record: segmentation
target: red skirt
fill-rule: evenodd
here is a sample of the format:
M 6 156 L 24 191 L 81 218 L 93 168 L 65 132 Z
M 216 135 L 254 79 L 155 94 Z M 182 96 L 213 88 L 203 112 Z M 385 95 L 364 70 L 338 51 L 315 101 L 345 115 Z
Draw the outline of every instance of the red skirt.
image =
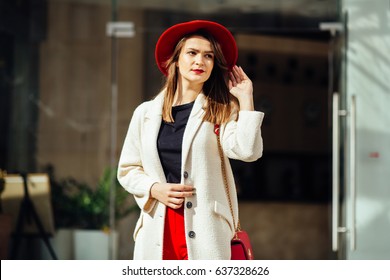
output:
M 184 205 L 180 209 L 173 209 L 169 207 L 166 208 L 165 224 L 164 229 L 163 257 L 163 260 L 188 260 L 188 255 L 186 241 L 185 233 L 184 214 Z

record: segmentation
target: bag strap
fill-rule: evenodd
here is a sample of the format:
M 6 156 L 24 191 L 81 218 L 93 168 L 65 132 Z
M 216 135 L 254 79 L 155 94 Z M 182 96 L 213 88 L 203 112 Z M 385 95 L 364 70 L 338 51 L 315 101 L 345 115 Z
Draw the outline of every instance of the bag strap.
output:
M 237 223 L 237 227 L 235 223 L 235 222 L 233 209 L 232 204 L 229 187 L 228 183 L 227 176 L 225 161 L 222 147 L 220 139 L 220 126 L 219 124 L 215 124 L 214 128 L 214 132 L 216 135 L 217 139 L 218 149 L 221 160 L 221 167 L 223 178 L 225 189 L 229 204 L 230 211 L 233 219 L 233 225 L 236 233 L 239 231 L 241 231 L 241 227 L 239 218 L 238 216 Z

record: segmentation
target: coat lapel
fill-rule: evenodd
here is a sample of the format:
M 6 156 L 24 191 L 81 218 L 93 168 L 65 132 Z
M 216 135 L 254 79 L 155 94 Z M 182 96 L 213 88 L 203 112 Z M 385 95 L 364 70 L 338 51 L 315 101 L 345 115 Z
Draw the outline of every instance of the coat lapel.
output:
M 183 167 L 186 160 L 193 140 L 195 135 L 199 128 L 202 123 L 202 119 L 204 111 L 204 105 L 206 101 L 206 98 L 204 94 L 200 93 L 197 97 L 187 123 L 183 138 L 182 149 L 182 167 Z
M 144 123 L 144 135 L 148 135 L 142 139 L 145 141 L 145 147 L 147 147 L 148 161 L 151 161 L 152 165 L 155 166 L 155 170 L 156 174 L 162 182 L 166 181 L 165 175 L 162 167 L 157 148 L 157 139 L 162 120 L 162 108 L 164 97 L 164 93 L 160 93 L 152 102 L 152 105 L 148 111 L 145 116 Z

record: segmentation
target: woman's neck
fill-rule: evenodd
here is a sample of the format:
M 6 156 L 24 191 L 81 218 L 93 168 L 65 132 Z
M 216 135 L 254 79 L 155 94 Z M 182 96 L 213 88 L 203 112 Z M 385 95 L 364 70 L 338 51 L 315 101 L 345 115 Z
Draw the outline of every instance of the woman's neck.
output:
M 188 86 L 182 86 L 178 85 L 175 95 L 174 99 L 173 106 L 189 103 L 194 101 L 202 90 L 202 85 L 191 86 L 187 85 Z

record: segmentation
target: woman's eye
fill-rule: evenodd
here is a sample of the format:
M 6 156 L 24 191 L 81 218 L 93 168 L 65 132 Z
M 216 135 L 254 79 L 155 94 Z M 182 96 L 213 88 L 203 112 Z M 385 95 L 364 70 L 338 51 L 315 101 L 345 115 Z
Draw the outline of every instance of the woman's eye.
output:
M 196 55 L 197 54 L 193 51 L 189 51 L 188 54 L 192 55 Z
M 213 59 L 213 55 L 212 54 L 208 54 L 207 53 L 206 58 L 211 59 Z

